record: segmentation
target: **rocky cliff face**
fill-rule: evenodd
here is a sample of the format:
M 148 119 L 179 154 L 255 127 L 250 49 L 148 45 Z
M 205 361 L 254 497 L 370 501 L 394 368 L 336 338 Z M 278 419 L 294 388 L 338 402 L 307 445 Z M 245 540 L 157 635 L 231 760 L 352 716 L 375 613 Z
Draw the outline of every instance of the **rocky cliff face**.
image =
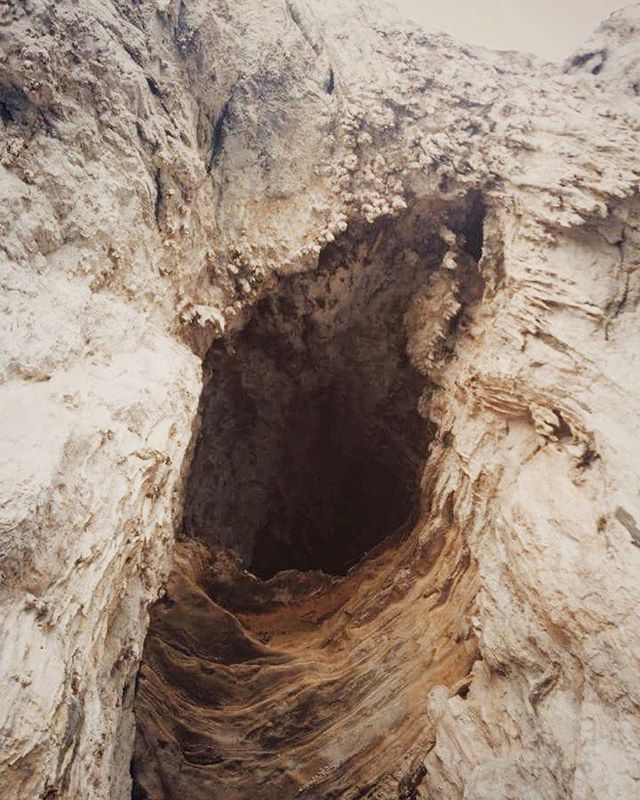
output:
M 11 799 L 335 798 L 630 799 L 640 792 L 640 628 L 637 605 L 640 536 L 638 374 L 639 222 L 638 5 L 614 15 L 560 68 L 514 53 L 490 53 L 409 28 L 384 7 L 346 2 L 158 0 L 91 2 L 28 0 L 0 9 L 0 141 L 3 311 L 0 560 L 0 784 Z

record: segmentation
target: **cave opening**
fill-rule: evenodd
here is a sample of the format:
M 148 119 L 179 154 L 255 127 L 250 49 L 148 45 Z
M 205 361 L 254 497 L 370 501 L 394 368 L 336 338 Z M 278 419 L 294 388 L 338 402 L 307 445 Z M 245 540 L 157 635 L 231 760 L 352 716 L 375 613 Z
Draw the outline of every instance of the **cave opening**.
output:
M 323 250 L 317 270 L 280 278 L 276 287 L 258 302 L 241 331 L 213 345 L 205 360 L 206 383 L 201 402 L 201 425 L 187 486 L 184 519 L 184 535 L 235 552 L 248 570 L 265 580 L 286 569 L 344 575 L 370 551 L 386 539 L 410 530 L 420 513 L 420 480 L 433 429 L 418 410 L 421 396 L 430 389 L 427 377 L 413 365 L 407 352 L 406 313 L 412 299 L 424 290 L 447 249 L 426 209 L 397 220 L 353 227 L 340 239 Z M 477 248 L 475 231 L 469 243 Z
M 456 342 L 471 326 L 484 286 L 479 262 L 484 250 L 484 207 L 479 199 L 466 197 L 457 205 L 418 203 L 396 219 L 354 223 L 323 251 L 313 271 L 278 276 L 237 327 L 212 345 L 204 360 L 205 380 L 185 493 L 182 534 L 164 596 L 153 606 L 136 696 L 136 746 L 132 763 L 133 797 L 295 797 L 364 796 L 355 762 L 367 762 L 378 733 L 368 724 L 354 736 L 351 708 L 398 717 L 398 737 L 412 728 L 406 709 L 415 709 L 415 679 L 422 697 L 428 686 L 463 680 L 478 654 L 468 617 L 475 587 L 473 565 L 451 517 L 452 491 L 443 499 L 434 488 L 434 474 L 450 435 L 428 422 L 430 405 L 441 401 L 443 373 L 456 354 Z M 338 748 L 341 767 L 324 775 L 316 759 L 333 759 Z M 407 669 L 407 694 L 399 697 L 397 677 Z M 415 664 L 432 664 L 433 672 L 413 669 Z
M 257 302 L 243 328 L 212 345 L 204 363 L 206 380 L 200 407 L 201 426 L 187 483 L 183 533 L 212 547 L 234 550 L 242 565 L 262 580 L 289 569 L 344 575 L 380 542 L 411 529 L 420 513 L 420 481 L 433 430 L 422 412 L 431 386 L 425 369 L 419 369 L 408 354 L 406 316 L 413 299 L 425 293 L 456 238 L 464 257 L 456 278 L 461 309 L 477 292 L 477 285 L 462 273 L 476 274 L 482 247 L 483 206 L 475 196 L 458 209 L 417 206 L 397 219 L 353 224 L 338 240 L 323 249 L 316 270 L 280 277 L 274 287 Z

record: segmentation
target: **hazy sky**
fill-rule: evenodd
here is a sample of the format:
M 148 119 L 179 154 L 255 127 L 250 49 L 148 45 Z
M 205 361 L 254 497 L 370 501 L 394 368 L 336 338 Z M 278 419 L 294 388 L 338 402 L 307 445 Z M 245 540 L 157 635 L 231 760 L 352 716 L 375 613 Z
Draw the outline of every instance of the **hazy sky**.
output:
M 536 53 L 552 60 L 562 60 L 581 44 L 610 12 L 629 4 L 628 0 L 553 0 L 393 0 L 403 15 L 420 23 L 425 29 L 445 31 L 460 40 L 497 49 L 513 49 Z

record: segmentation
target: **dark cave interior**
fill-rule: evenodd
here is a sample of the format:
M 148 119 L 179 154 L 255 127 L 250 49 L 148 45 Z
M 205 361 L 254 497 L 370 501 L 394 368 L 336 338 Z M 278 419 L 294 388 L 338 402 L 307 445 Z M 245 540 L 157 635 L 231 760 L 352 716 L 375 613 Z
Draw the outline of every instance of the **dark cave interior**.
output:
M 464 677 L 477 655 L 457 599 L 449 621 L 447 604 L 471 568 L 457 531 L 444 519 L 429 529 L 435 461 L 426 462 L 438 431 L 428 419 L 443 372 L 456 356 L 456 340 L 469 330 L 485 287 L 482 272 L 484 206 L 478 196 L 466 196 L 454 204 L 418 203 L 397 219 L 354 223 L 323 251 L 314 271 L 275 277 L 235 329 L 212 344 L 204 360 L 204 385 L 185 490 L 181 535 L 164 596 L 154 605 L 136 692 L 136 749 L 131 765 L 134 798 L 193 796 L 235 798 L 271 795 L 312 798 L 334 796 L 316 791 L 318 741 L 334 752 L 334 725 L 353 704 L 375 708 L 380 672 L 395 674 L 416 657 L 411 637 L 387 627 L 385 609 L 416 581 L 424 583 L 436 629 L 447 631 L 435 682 Z M 348 759 L 342 774 L 328 777 L 326 786 L 362 789 Z M 371 666 L 370 634 L 384 626 L 378 660 Z M 427 628 L 430 622 L 419 606 L 402 611 Z M 308 765 L 312 777 L 307 791 L 298 774 Z M 419 545 L 411 530 L 431 532 Z M 433 643 L 428 636 L 419 638 L 430 656 Z M 383 696 L 383 705 L 393 707 L 394 696 Z M 361 632 L 361 649 L 350 653 Z
M 382 540 L 411 528 L 420 512 L 420 479 L 433 431 L 417 410 L 422 393 L 429 390 L 429 380 L 409 361 L 404 316 L 412 298 L 424 289 L 446 250 L 430 208 L 391 222 L 386 219 L 372 226 L 356 225 L 323 251 L 317 271 L 280 277 L 274 289 L 258 301 L 242 330 L 211 347 L 205 362 L 206 383 L 201 402 L 201 426 L 188 479 L 184 515 L 184 535 L 235 551 L 246 568 L 264 580 L 283 570 L 318 570 L 342 576 Z M 465 250 L 475 265 L 483 247 L 481 210 L 476 202 L 469 213 L 448 213 L 449 228 L 462 234 Z

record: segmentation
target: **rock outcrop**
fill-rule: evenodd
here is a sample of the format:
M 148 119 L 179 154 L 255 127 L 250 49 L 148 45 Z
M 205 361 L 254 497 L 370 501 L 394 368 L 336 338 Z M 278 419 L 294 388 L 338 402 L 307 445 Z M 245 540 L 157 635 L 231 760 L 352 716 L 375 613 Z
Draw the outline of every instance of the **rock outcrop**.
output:
M 639 8 L 613 14 L 582 49 L 558 67 L 522 54 L 484 52 L 400 23 L 391 9 L 365 3 L 288 0 L 157 0 L 89 2 L 30 0 L 0 7 L 0 212 L 3 304 L 0 560 L 0 784 L 10 800 L 172 800 L 176 798 L 440 798 L 448 800 L 620 800 L 640 793 L 640 630 L 636 601 L 640 560 L 638 310 L 640 293 Z

